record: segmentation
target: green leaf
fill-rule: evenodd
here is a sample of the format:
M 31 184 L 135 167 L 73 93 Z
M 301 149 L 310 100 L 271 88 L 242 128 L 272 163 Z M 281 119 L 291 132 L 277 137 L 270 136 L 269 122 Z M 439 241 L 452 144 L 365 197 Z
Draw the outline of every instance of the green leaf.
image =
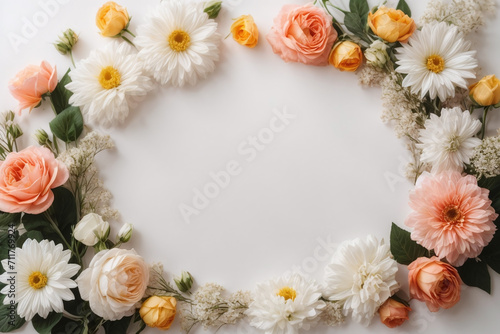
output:
M 58 138 L 62 140 L 67 143 L 76 141 L 81 134 L 83 130 L 83 118 L 81 113 L 80 108 L 71 106 L 65 109 L 60 113 L 49 123 L 52 133 Z
M 82 323 L 74 321 L 64 317 L 54 326 L 52 330 L 52 334 L 79 334 L 83 333 L 84 329 Z
M 365 29 L 366 27 L 366 23 L 364 23 L 362 18 L 357 14 L 349 12 L 345 14 L 344 19 L 344 24 L 349 31 L 361 39 L 370 44 L 372 43 L 366 35 Z
M 413 241 L 410 236 L 411 236 L 410 232 L 404 230 L 397 226 L 396 224 L 392 223 L 390 238 L 390 242 L 391 252 L 397 262 L 401 264 L 408 265 L 415 260 L 420 257 L 428 257 L 429 251 L 425 248 Z
M 402 11 L 407 15 L 410 17 L 411 17 L 411 10 L 409 6 L 408 5 L 405 0 L 400 0 L 397 5 L 396 9 L 398 9 Z
M 130 317 L 124 317 L 121 319 L 117 321 L 108 321 L 103 325 L 106 334 L 119 334 L 126 333 L 129 326 L 131 322 L 132 316 L 128 316 Z
M 489 197 L 492 202 L 492 206 L 498 214 L 499 212 L 500 214 L 500 176 L 496 176 L 496 177 L 487 178 L 483 178 L 478 181 L 478 186 L 484 188 L 488 189 L 490 191 L 489 196 Z
M 459 274 L 462 280 L 466 285 L 479 288 L 490 294 L 491 290 L 490 277 L 487 267 L 486 263 L 482 261 L 477 261 L 474 259 L 468 259 L 462 266 L 457 268 Z
M 44 238 L 41 232 L 40 231 L 32 230 L 34 231 L 29 231 L 21 235 L 17 240 L 17 247 L 22 248 L 22 246 L 27 239 L 31 239 L 35 240 L 39 242 L 44 239 Z
M 43 334 L 51 334 L 52 328 L 54 328 L 59 322 L 63 316 L 63 315 L 64 314 L 60 313 L 50 312 L 46 319 L 42 318 L 38 314 L 34 316 L 32 320 L 32 324 L 34 328 L 38 333 Z
M 69 75 L 70 69 L 68 69 L 64 76 L 59 82 L 54 90 L 50 95 L 50 97 L 55 108 L 57 114 L 60 114 L 64 110 L 71 106 L 69 103 L 69 100 L 73 93 L 65 88 L 65 85 L 71 82 L 71 79 Z
M 3 302 L 5 295 L 1 294 L 0 297 L 0 332 L 9 332 L 17 329 L 23 326 L 25 322 L 24 318 L 21 318 L 18 316 L 16 311 L 17 305 L 15 304 L 4 305 Z
M 369 10 L 369 6 L 367 0 L 350 0 L 349 7 L 351 12 L 357 14 L 362 18 L 366 18 L 368 14 Z
M 0 227 L 7 227 L 12 224 L 14 224 L 16 228 L 20 224 L 21 220 L 20 222 L 21 213 L 10 213 L 0 212 Z

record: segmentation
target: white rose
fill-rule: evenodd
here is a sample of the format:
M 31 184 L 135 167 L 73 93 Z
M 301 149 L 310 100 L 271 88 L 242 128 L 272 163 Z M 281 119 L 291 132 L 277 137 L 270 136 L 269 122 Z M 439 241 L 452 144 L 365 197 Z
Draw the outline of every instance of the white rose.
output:
M 74 238 L 87 246 L 93 246 L 101 239 L 106 238 L 109 231 L 109 226 L 108 222 L 104 221 L 100 215 L 93 213 L 89 213 L 82 218 L 76 225 L 73 234 Z
M 140 301 L 143 297 L 149 281 L 149 267 L 139 255 L 133 250 L 127 250 L 115 248 L 110 250 L 104 250 L 96 254 L 86 270 L 84 270 L 76 280 L 82 299 L 89 301 L 91 310 L 97 315 L 101 317 L 105 320 L 118 320 L 125 316 L 131 316 L 135 311 L 135 304 Z

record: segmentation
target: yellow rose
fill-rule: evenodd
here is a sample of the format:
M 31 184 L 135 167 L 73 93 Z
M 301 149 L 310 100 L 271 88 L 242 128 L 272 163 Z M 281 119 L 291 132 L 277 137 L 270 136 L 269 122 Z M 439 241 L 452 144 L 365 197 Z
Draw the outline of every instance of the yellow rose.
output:
M 102 35 L 106 37 L 113 37 L 119 34 L 122 30 L 126 28 L 130 20 L 128 13 L 126 8 L 119 5 L 112 1 L 109 1 L 102 6 L 98 11 L 96 17 L 96 25 L 100 30 Z
M 469 87 L 470 95 L 479 105 L 483 106 L 487 106 L 494 105 L 500 102 L 500 80 L 494 75 L 489 75 L 484 77 L 478 82 L 474 84 Z
M 152 296 L 145 301 L 142 305 L 139 312 L 141 317 L 147 326 L 157 328 L 164 330 L 169 329 L 173 322 L 176 314 L 176 305 L 177 301 L 174 297 L 160 296 Z
M 413 19 L 400 10 L 398 10 L 381 6 L 376 12 L 372 14 L 371 11 L 368 15 L 368 24 L 372 30 L 376 35 L 389 42 L 406 42 L 416 29 L 416 25 Z
M 335 46 L 331 52 L 329 58 L 329 63 L 338 69 L 342 71 L 355 71 L 362 64 L 363 60 L 363 56 L 361 48 L 356 44 L 350 41 L 343 41 Z
M 258 38 L 259 34 L 257 26 L 254 21 L 253 17 L 250 15 L 243 15 L 238 18 L 235 21 L 231 26 L 231 32 L 234 40 L 240 44 L 246 46 L 250 48 L 254 48 L 258 42 Z

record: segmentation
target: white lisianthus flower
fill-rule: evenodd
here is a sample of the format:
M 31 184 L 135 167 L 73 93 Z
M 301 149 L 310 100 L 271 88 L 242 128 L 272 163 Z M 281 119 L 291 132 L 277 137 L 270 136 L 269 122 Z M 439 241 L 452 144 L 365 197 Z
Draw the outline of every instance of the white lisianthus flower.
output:
M 80 270 L 80 265 L 68 263 L 71 257 L 71 250 L 64 250 L 61 244 L 55 245 L 54 241 L 43 240 L 39 242 L 28 238 L 21 248 L 16 248 L 15 266 L 16 274 L 12 274 L 8 259 L 2 260 L 2 265 L 5 271 L 0 277 L 0 283 L 8 284 L 0 291 L 5 295 L 4 304 L 17 303 L 17 314 L 29 322 L 36 314 L 46 319 L 50 312 L 62 313 L 64 309 L 63 301 L 73 300 L 74 296 L 70 289 L 78 286 L 71 278 Z M 15 284 L 15 296 L 11 299 L 11 284 Z
M 365 239 L 355 239 L 351 241 L 346 241 L 341 244 L 334 255 L 331 262 L 325 269 L 325 289 L 324 294 L 329 300 L 343 303 L 344 314 L 348 315 L 351 311 L 354 320 L 364 325 L 368 325 L 380 306 L 399 289 L 399 285 L 395 278 L 398 269 L 396 261 L 391 258 L 390 246 L 370 235 Z
M 481 140 L 474 137 L 481 128 L 481 122 L 473 118 L 468 111 L 463 111 L 460 108 L 442 109 L 440 117 L 432 113 L 425 123 L 425 129 L 421 130 L 419 139 L 421 143 L 416 146 L 423 151 L 420 158 L 422 162 L 426 162 L 432 164 L 432 173 L 437 173 L 448 170 L 462 172 L 464 164 L 470 164 L 470 159 L 474 153 L 474 148 L 481 144 Z
M 301 329 L 307 330 L 317 322 L 321 310 L 325 307 L 325 303 L 320 300 L 321 296 L 321 292 L 320 287 L 313 282 L 307 280 L 297 273 L 292 275 L 283 277 L 258 284 L 254 296 L 254 300 L 250 303 L 249 308 L 246 313 L 249 316 L 251 325 L 261 330 L 266 334 L 284 334 L 297 333 Z
M 94 246 L 100 240 L 105 239 L 109 233 L 109 223 L 103 220 L 101 216 L 95 213 L 89 213 L 82 218 L 75 226 L 73 233 L 74 238 L 82 243 L 87 246 Z
M 381 68 L 385 65 L 389 57 L 386 51 L 388 47 L 387 44 L 379 40 L 375 40 L 370 46 L 370 47 L 365 50 L 364 54 L 366 59 L 367 59 L 367 63 L 373 66 Z

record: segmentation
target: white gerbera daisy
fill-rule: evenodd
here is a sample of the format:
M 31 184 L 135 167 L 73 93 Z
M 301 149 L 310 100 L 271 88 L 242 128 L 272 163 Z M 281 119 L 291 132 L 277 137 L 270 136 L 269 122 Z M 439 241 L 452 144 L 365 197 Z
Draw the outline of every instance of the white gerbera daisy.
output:
M 129 113 L 129 105 L 134 98 L 146 95 L 153 86 L 151 79 L 143 73 L 142 65 L 133 51 L 131 46 L 124 42 L 114 42 L 108 44 L 104 49 L 92 51 L 88 58 L 80 62 L 76 68 L 69 73 L 72 81 L 65 87 L 74 93 L 68 101 L 73 105 L 81 107 L 83 114 L 87 121 L 95 122 L 107 127 L 117 123 L 123 122 Z
M 476 51 L 469 51 L 471 43 L 463 39 L 456 26 L 451 26 L 444 22 L 425 25 L 421 31 L 416 31 L 409 39 L 407 44 L 403 44 L 401 48 L 397 48 L 396 58 L 398 58 L 396 71 L 407 75 L 402 82 L 403 87 L 410 87 L 413 94 L 420 92 L 422 99 L 428 92 L 431 100 L 437 96 L 443 101 L 455 95 L 455 86 L 467 89 L 466 79 L 475 78 L 475 69 L 479 63 L 475 57 Z
M 215 62 L 219 57 L 219 48 L 220 36 L 217 32 L 217 23 L 204 12 L 203 3 L 193 3 L 188 1 L 170 0 L 163 0 L 142 26 L 138 26 L 138 34 L 135 40 L 136 45 L 140 48 L 139 56 L 144 62 L 145 68 L 162 84 L 170 83 L 174 86 L 182 86 L 187 82 L 193 85 L 197 82 L 198 77 L 204 78 L 215 69 Z
M 354 320 L 365 325 L 369 323 L 380 306 L 399 289 L 399 285 L 395 278 L 398 269 L 396 261 L 392 259 L 389 246 L 382 241 L 380 243 L 374 236 L 369 236 L 365 239 L 356 239 L 342 243 L 333 257 L 331 262 L 325 269 L 325 296 L 330 300 L 342 303 L 345 316 L 351 312 Z
M 68 250 L 64 250 L 61 244 L 55 245 L 53 241 L 43 240 L 39 242 L 28 238 L 21 248 L 16 248 L 15 257 L 15 267 L 10 267 L 8 259 L 2 260 L 3 267 L 6 272 L 0 276 L 0 282 L 8 285 L 0 291 L 5 295 L 4 304 L 9 304 L 11 300 L 8 293 L 13 276 L 15 283 L 15 296 L 12 300 L 17 303 L 17 314 L 28 322 L 37 314 L 45 319 L 51 311 L 62 313 L 64 309 L 63 301 L 73 300 L 74 296 L 70 289 L 77 286 L 76 282 L 71 279 L 81 267 L 76 264 L 68 264 L 72 253 Z M 11 274 L 14 269 L 17 274 Z
M 254 301 L 250 303 L 249 308 L 246 312 L 250 319 L 250 325 L 262 330 L 267 334 L 287 334 L 298 333 L 299 328 L 307 330 L 317 321 L 317 317 L 325 306 L 324 302 L 320 300 L 321 296 L 320 287 L 311 281 L 308 281 L 299 274 L 293 274 L 277 279 L 268 281 L 257 285 L 254 295 Z
M 422 150 L 421 161 L 432 164 L 432 172 L 437 173 L 448 170 L 452 170 L 460 172 L 463 170 L 464 164 L 468 164 L 474 152 L 474 148 L 481 144 L 481 139 L 473 137 L 481 129 L 481 123 L 479 120 L 472 118 L 468 111 L 463 111 L 459 108 L 443 109 L 440 117 L 432 113 L 429 120 L 428 118 L 425 123 L 425 129 L 421 129 L 419 139 L 421 143 L 416 145 Z

